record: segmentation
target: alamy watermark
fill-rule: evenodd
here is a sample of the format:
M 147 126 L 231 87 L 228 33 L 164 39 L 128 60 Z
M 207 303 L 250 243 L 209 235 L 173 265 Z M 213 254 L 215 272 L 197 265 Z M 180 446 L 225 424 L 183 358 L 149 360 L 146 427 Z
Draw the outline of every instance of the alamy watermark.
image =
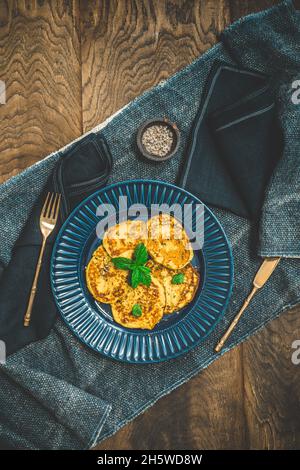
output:
M 300 104 L 300 80 L 294 80 L 292 84 L 292 89 L 296 91 L 293 91 L 291 98 L 293 104 L 298 105 Z
M 0 80 L 0 104 L 6 104 L 6 86 L 4 81 Z
M 118 212 L 113 204 L 102 204 L 98 206 L 96 215 L 101 218 L 97 225 L 96 229 L 97 237 L 102 240 L 104 234 L 108 229 L 128 220 L 132 220 L 146 222 L 151 218 L 161 214 L 172 216 L 163 220 L 162 224 L 157 218 L 151 225 L 151 229 L 143 234 L 147 238 L 156 238 L 158 233 L 165 239 L 177 239 L 186 238 L 181 228 L 184 227 L 191 246 L 194 250 L 198 250 L 202 248 L 204 243 L 204 205 L 200 203 L 198 204 L 183 204 L 175 203 L 171 205 L 165 204 L 151 204 L 150 208 L 141 203 L 129 204 L 126 196 L 120 196 L 118 202 Z M 122 228 L 119 232 L 112 232 L 111 237 L 120 239 L 131 238 L 139 238 L 142 234 L 138 231 L 132 230 L 124 224 Z M 172 218 L 180 223 L 172 225 Z
M 292 353 L 291 360 L 294 365 L 299 365 L 300 363 L 300 340 L 294 340 L 292 344 L 292 349 L 296 350 Z

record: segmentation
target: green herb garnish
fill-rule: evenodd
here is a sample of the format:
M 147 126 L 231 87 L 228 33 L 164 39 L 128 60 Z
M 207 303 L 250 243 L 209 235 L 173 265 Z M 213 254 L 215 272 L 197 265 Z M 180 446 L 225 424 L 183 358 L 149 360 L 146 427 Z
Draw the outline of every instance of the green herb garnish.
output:
M 150 273 L 151 271 L 150 267 L 146 266 L 141 266 L 139 267 L 140 271 L 142 271 L 144 273 Z
M 139 243 L 135 249 L 133 260 L 134 258 L 134 262 L 137 266 L 141 266 L 143 265 L 147 262 L 148 258 L 148 253 L 146 248 L 144 244 L 143 243 Z
M 112 262 L 113 262 L 116 268 L 126 270 L 130 270 L 134 269 L 134 264 L 133 266 L 132 260 L 124 257 L 115 257 L 117 258 L 112 258 Z
M 135 304 L 132 309 L 132 314 L 133 316 L 138 318 L 139 317 L 142 315 L 142 309 L 140 305 L 139 304 Z
M 141 282 L 140 277 L 140 270 L 137 268 L 135 268 L 132 272 L 130 277 L 131 285 L 134 288 L 136 288 L 140 283 Z
M 149 267 L 145 265 L 148 259 L 148 253 L 146 248 L 143 243 L 139 243 L 136 247 L 134 251 L 133 259 L 122 257 L 112 258 L 112 262 L 113 262 L 116 268 L 131 271 L 131 275 L 129 277 L 132 288 L 136 288 L 140 284 L 147 285 L 145 286 L 149 287 L 151 283 L 151 271 Z
M 144 272 L 140 267 L 138 271 L 139 271 L 140 283 L 149 287 L 151 283 L 151 274 L 148 272 Z
M 172 284 L 180 284 L 184 283 L 184 280 L 185 278 L 183 273 L 177 273 L 179 274 L 175 274 L 172 278 Z

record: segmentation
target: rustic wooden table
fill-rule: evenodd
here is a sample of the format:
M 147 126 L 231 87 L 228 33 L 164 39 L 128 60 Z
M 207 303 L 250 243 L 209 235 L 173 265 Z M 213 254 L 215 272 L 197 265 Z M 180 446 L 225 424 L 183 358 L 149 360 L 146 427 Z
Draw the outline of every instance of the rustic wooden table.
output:
M 7 103 L 0 106 L 0 178 L 2 182 L 90 129 L 147 89 L 186 65 L 213 45 L 224 27 L 245 14 L 266 8 L 278 2 L 270 0 L 120 0 L 8 1 L 0 0 L 0 79 L 6 83 Z M 97 449 L 249 449 L 294 449 L 300 447 L 300 368 L 291 363 L 292 342 L 300 337 L 300 308 L 284 314 L 248 341 L 223 357 L 186 384 L 159 401 L 155 406 L 100 445 Z

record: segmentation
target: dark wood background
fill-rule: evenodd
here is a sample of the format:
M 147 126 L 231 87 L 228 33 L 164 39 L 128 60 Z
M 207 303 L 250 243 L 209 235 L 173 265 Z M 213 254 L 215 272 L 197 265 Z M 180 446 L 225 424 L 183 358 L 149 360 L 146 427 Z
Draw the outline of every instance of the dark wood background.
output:
M 224 27 L 245 14 L 266 8 L 278 2 L 270 0 L 143 0 L 46 1 L 40 0 L 0 1 L 0 79 L 6 82 L 8 102 L 0 107 L 0 183 L 92 128 L 142 92 L 183 67 L 212 46 Z M 292 342 L 300 337 L 300 309 L 285 314 L 251 339 L 211 365 L 208 369 L 160 401 L 148 411 L 100 445 L 98 449 L 266 449 L 292 449 L 300 447 L 300 368 L 291 363 Z

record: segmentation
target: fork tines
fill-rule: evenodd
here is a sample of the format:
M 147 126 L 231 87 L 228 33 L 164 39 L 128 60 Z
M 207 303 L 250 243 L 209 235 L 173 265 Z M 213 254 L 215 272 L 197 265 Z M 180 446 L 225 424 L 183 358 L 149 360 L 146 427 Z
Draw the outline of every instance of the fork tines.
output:
M 48 192 L 46 199 L 41 212 L 41 216 L 48 219 L 55 221 L 57 220 L 58 215 L 60 206 L 61 196 L 62 195 Z

